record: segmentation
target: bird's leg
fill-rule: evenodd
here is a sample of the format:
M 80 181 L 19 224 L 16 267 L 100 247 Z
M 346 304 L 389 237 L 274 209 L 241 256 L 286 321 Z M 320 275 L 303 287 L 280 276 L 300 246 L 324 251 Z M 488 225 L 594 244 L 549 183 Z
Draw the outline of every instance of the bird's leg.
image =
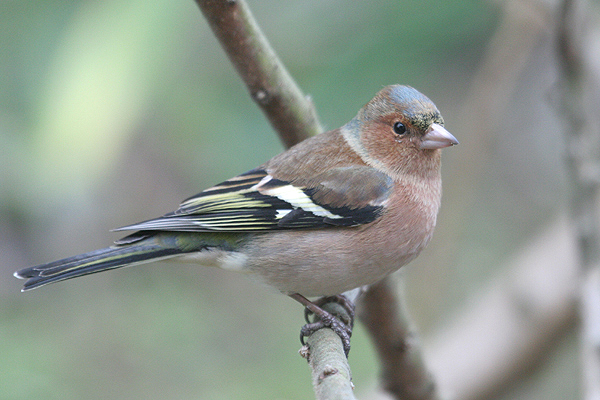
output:
M 342 342 L 346 356 L 348 355 L 350 348 L 350 339 L 354 322 L 355 306 L 349 299 L 342 295 L 324 297 L 320 298 L 314 302 L 312 302 L 302 295 L 296 293 L 289 296 L 305 306 L 305 318 L 308 323 L 301 328 L 300 336 L 300 340 L 303 345 L 305 344 L 304 339 L 323 327 L 327 327 L 333 330 L 340 338 Z M 342 320 L 321 308 L 324 304 L 334 302 L 342 306 L 347 313 L 347 319 Z M 311 322 L 309 317 L 312 314 L 317 317 L 317 321 Z

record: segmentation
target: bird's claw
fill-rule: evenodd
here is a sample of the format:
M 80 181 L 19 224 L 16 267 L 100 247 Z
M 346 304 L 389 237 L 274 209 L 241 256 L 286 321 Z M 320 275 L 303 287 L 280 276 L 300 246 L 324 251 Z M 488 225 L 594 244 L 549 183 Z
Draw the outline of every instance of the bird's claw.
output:
M 330 317 L 323 318 L 316 322 L 306 324 L 301 328 L 300 335 L 300 340 L 303 346 L 305 342 L 304 338 L 309 336 L 318 330 L 326 327 L 331 329 L 340 337 L 346 356 L 348 356 L 350 349 L 350 340 L 352 332 L 351 328 L 344 324 L 339 319 L 328 313 Z
M 305 345 L 304 338 L 309 336 L 318 330 L 326 327 L 332 329 L 341 339 L 346 356 L 348 356 L 350 349 L 350 339 L 352 334 L 352 330 L 354 322 L 355 308 L 354 304 L 343 295 L 337 295 L 335 296 L 323 297 L 312 303 L 316 307 L 305 308 L 305 318 L 307 322 L 301 329 L 300 336 L 301 343 Z M 343 320 L 320 308 L 331 301 L 339 304 L 345 309 L 348 314 L 349 320 Z M 319 319 L 312 323 L 309 318 L 310 315 L 314 315 Z

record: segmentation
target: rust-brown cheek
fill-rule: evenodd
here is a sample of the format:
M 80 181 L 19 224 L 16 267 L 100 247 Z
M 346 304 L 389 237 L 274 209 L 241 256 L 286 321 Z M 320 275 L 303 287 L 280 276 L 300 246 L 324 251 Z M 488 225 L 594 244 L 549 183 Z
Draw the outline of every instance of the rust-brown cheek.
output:
M 366 151 L 372 159 L 378 160 L 380 164 L 386 166 L 387 172 L 393 175 L 402 174 L 406 169 L 406 164 L 417 155 L 411 153 L 414 147 L 412 142 L 414 139 L 407 134 L 400 137 L 394 133 L 391 125 L 379 123 L 372 123 L 365 126 L 362 131 L 361 140 Z

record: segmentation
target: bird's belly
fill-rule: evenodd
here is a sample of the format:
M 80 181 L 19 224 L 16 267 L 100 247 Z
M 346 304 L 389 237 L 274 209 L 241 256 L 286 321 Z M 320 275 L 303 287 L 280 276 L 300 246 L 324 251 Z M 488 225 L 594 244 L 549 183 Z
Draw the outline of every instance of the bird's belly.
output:
M 328 230 L 320 231 L 288 232 L 284 235 L 276 234 L 268 234 L 269 247 L 261 246 L 259 241 L 256 249 L 248 249 L 248 272 L 258 276 L 261 280 L 286 294 L 299 293 L 307 297 L 333 295 L 365 285 L 374 283 L 408 263 L 417 256 L 429 240 L 430 232 L 417 235 L 388 234 L 382 235 L 360 233 L 361 228 L 334 231 Z

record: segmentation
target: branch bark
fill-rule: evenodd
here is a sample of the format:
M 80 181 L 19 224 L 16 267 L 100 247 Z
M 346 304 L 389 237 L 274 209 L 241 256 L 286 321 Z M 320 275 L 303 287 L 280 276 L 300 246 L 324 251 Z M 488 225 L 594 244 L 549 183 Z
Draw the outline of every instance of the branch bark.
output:
M 307 347 L 301 349 L 301 355 L 308 360 L 311 369 L 313 386 L 317 400 L 355 400 L 350 367 L 341 341 L 338 335 L 332 329 L 320 329 L 307 338 Z M 342 320 L 349 320 L 350 317 L 345 309 L 339 304 L 333 302 L 323 305 L 323 309 L 329 312 Z
M 196 0 L 211 28 L 250 92 L 252 98 L 262 110 L 273 127 L 278 133 L 285 146 L 289 147 L 311 136 L 323 131 L 312 103 L 308 97 L 303 94 L 285 68 L 261 31 L 244 0 Z
M 421 345 L 416 335 L 416 331 L 406 311 L 396 295 L 392 279 L 387 278 L 369 287 L 364 295 L 360 298 L 359 317 L 371 337 L 381 361 L 381 376 L 383 388 L 398 399 L 407 400 L 431 400 L 439 398 L 433 378 L 427 369 L 421 353 Z

